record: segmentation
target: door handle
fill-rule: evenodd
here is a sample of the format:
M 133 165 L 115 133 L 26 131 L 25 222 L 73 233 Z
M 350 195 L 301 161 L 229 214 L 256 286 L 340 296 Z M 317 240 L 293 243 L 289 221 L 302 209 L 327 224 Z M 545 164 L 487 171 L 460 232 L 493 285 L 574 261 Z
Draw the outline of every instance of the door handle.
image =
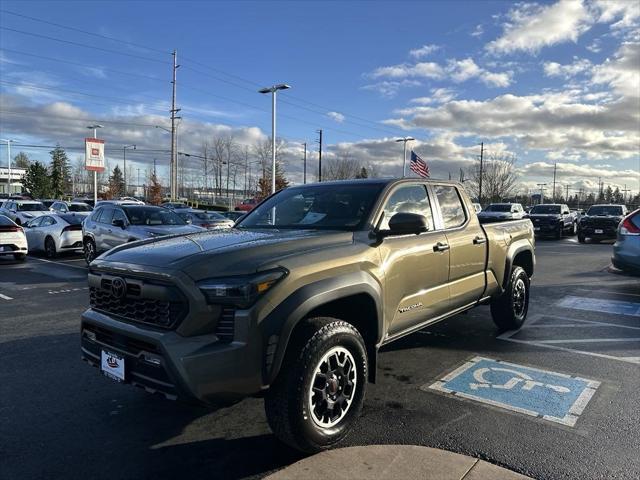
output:
M 112 229 L 108 229 L 108 232 L 111 233 L 112 233 Z
M 487 239 L 484 237 L 480 236 L 476 236 L 473 240 L 473 244 L 477 245 L 486 243 Z
M 437 242 L 433 247 L 433 250 L 436 252 L 443 252 L 449 250 L 450 248 L 449 244 L 441 242 Z

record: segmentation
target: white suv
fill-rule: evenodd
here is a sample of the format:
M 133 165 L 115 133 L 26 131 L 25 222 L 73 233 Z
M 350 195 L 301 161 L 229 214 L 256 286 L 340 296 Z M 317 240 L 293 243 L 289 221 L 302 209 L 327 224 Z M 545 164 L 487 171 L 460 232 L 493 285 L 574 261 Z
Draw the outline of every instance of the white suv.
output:
M 25 258 L 28 250 L 27 240 L 23 228 L 14 223 L 11 219 L 4 215 L 0 214 L 0 255 L 13 255 L 16 260 L 23 261 Z

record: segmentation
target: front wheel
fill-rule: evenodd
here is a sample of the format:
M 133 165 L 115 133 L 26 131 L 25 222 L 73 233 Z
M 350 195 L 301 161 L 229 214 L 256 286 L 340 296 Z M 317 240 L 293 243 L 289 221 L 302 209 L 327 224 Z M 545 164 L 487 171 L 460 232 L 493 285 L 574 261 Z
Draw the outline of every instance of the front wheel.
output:
M 586 238 L 583 233 L 578 232 L 578 242 L 580 243 L 584 243 L 586 242 Z
M 265 400 L 265 409 L 268 422 L 275 435 L 283 442 L 301 451 L 313 453 L 330 448 L 346 437 L 360 413 L 364 399 L 367 379 L 367 356 L 364 340 L 358 331 L 349 323 L 332 318 L 321 317 L 307 320 L 301 327 L 300 333 L 291 343 L 278 377 L 267 393 Z
M 14 259 L 17 261 L 21 261 L 19 262 L 25 261 L 26 257 L 26 254 L 22 253 L 16 253 L 18 254 L 14 254 Z
M 54 240 L 51 237 L 47 237 L 45 241 L 44 248 L 46 257 L 50 259 L 52 259 L 56 257 L 57 256 L 57 252 Z
M 500 297 L 493 300 L 490 306 L 493 320 L 496 325 L 502 330 L 518 330 L 524 323 L 528 312 L 530 283 L 529 278 L 523 268 L 515 266 L 512 271 L 507 287 Z
M 88 265 L 96 258 L 97 254 L 95 242 L 91 239 L 86 239 L 84 242 L 84 247 L 83 251 L 85 260 Z
M 573 236 L 575 236 L 576 235 L 578 230 L 577 223 L 573 222 L 570 231 L 570 235 Z

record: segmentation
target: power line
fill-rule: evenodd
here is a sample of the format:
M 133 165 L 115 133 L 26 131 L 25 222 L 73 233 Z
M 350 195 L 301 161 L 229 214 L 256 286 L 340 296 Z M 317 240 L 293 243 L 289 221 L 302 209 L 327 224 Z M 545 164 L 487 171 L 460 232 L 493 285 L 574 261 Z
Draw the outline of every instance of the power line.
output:
M 123 44 L 145 49 L 163 54 L 170 54 L 170 52 L 161 50 L 151 47 L 120 39 L 93 32 L 86 31 L 78 28 L 60 24 L 53 22 L 10 11 L 4 9 L 0 9 L 0 12 L 11 15 L 50 25 L 70 30 L 92 36 L 105 39 Z
M 97 51 L 101 51 L 105 52 L 139 59 L 162 64 L 169 64 L 169 62 L 139 55 L 131 54 L 115 50 L 98 47 L 61 39 L 44 35 L 7 27 L 0 26 L 0 29 L 21 34 L 68 44 Z

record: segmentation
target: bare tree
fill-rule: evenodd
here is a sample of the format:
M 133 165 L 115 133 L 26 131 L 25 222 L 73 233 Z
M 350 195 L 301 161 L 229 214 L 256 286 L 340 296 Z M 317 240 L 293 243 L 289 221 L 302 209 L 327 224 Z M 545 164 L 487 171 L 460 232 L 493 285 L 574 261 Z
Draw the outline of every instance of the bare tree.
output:
M 269 137 L 262 141 L 257 143 L 254 148 L 255 154 L 258 158 L 261 170 L 261 176 L 257 183 L 258 196 L 262 198 L 269 195 L 271 191 L 272 151 L 271 138 Z M 282 153 L 286 144 L 284 140 L 276 138 L 276 190 L 287 187 L 288 183 L 284 175 L 284 167 L 281 159 Z
M 356 178 L 361 171 L 362 166 L 358 160 L 353 156 L 349 150 L 338 152 L 335 157 L 328 159 L 326 168 L 323 173 L 323 179 L 328 180 L 342 180 Z
M 490 202 L 497 202 L 509 197 L 514 194 L 518 176 L 515 167 L 516 158 L 515 154 L 500 152 L 486 152 L 483 160 L 482 179 L 482 200 Z M 479 162 L 468 170 L 467 174 L 468 180 L 465 181 L 465 186 L 471 197 L 479 198 L 480 169 Z

